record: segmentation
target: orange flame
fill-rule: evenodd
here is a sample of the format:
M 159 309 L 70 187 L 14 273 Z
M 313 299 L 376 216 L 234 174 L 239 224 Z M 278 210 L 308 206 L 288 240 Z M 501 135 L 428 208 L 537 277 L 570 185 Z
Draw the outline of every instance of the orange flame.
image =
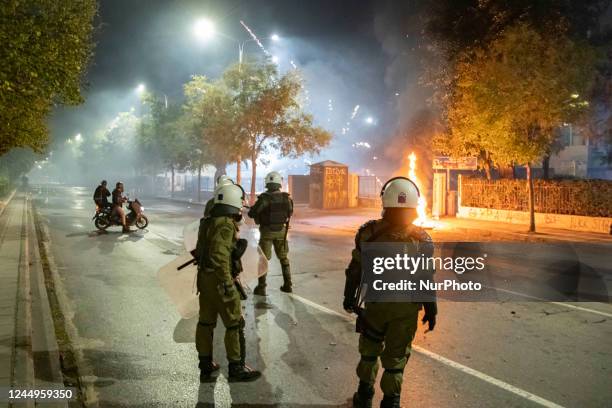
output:
M 426 212 L 427 204 L 426 200 L 423 194 L 423 190 L 424 191 L 415 171 L 416 167 L 416 160 L 417 158 L 414 152 L 411 152 L 408 157 L 409 161 L 409 165 L 408 178 L 414 182 L 417 186 L 421 194 L 418 201 L 418 205 L 417 210 L 418 218 L 414 222 L 415 225 L 421 226 L 425 226 L 428 222 L 427 216 Z

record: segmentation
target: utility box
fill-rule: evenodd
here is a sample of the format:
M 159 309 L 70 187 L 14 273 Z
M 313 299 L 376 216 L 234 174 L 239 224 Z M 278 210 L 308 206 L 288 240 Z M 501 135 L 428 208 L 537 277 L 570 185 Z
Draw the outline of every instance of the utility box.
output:
M 349 204 L 349 185 L 348 166 L 338 162 L 328 160 L 314 164 L 310 166 L 309 203 L 310 208 L 323 209 L 333 209 L 348 208 Z
M 288 190 L 295 204 L 309 204 L 310 175 L 288 175 Z

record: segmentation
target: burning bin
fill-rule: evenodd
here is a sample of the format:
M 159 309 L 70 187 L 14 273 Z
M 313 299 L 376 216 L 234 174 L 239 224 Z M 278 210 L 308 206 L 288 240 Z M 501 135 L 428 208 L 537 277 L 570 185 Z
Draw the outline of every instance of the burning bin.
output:
M 349 188 L 348 171 L 348 166 L 331 160 L 327 160 L 322 162 L 311 165 L 310 168 L 309 205 L 311 208 L 326 209 L 348 208 L 349 202 L 348 192 Z

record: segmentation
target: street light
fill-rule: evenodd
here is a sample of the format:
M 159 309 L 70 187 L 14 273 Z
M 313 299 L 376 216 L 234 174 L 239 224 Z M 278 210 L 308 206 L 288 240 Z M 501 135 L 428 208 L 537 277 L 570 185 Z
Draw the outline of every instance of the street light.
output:
M 279 35 L 278 35 L 275 33 L 270 36 L 271 41 L 278 42 L 280 39 Z
M 215 33 L 215 27 L 213 23 L 209 19 L 203 18 L 196 21 L 193 27 L 194 34 L 198 39 L 206 41 L 210 39 Z
M 82 136 L 81 133 L 78 133 L 75 137 L 75 141 L 80 142 L 82 140 Z
M 136 91 L 138 94 L 142 94 L 146 89 L 146 87 L 144 83 L 141 83 L 137 86 Z
M 370 125 L 374 124 L 375 121 L 373 117 L 369 116 L 365 119 L 366 123 Z
M 275 55 L 274 54 L 271 58 L 271 59 L 274 64 L 278 64 L 279 62 L 279 57 Z

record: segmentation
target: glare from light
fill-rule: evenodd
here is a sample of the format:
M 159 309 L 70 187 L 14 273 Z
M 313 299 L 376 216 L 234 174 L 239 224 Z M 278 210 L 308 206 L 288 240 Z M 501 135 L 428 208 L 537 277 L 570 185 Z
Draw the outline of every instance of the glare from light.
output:
M 137 93 L 142 94 L 146 89 L 146 85 L 144 83 L 140 83 L 137 87 L 136 89 Z
M 272 61 L 274 64 L 278 64 L 279 62 L 279 57 L 275 55 L 273 56 L 272 57 Z
M 270 38 L 272 41 L 276 42 L 280 40 L 280 38 L 278 34 L 272 34 Z
M 79 132 L 75 137 L 75 141 L 79 142 L 80 141 L 82 140 L 82 136 Z
M 204 18 L 196 21 L 193 27 L 193 32 L 196 38 L 200 40 L 204 41 L 208 40 L 214 36 L 215 32 L 215 28 L 214 24 L 209 20 Z
M 370 116 L 366 118 L 366 123 L 372 125 L 370 124 L 374 124 L 374 118 Z
M 571 95 L 572 100 L 573 99 L 575 99 L 579 98 L 579 94 L 575 93 Z

